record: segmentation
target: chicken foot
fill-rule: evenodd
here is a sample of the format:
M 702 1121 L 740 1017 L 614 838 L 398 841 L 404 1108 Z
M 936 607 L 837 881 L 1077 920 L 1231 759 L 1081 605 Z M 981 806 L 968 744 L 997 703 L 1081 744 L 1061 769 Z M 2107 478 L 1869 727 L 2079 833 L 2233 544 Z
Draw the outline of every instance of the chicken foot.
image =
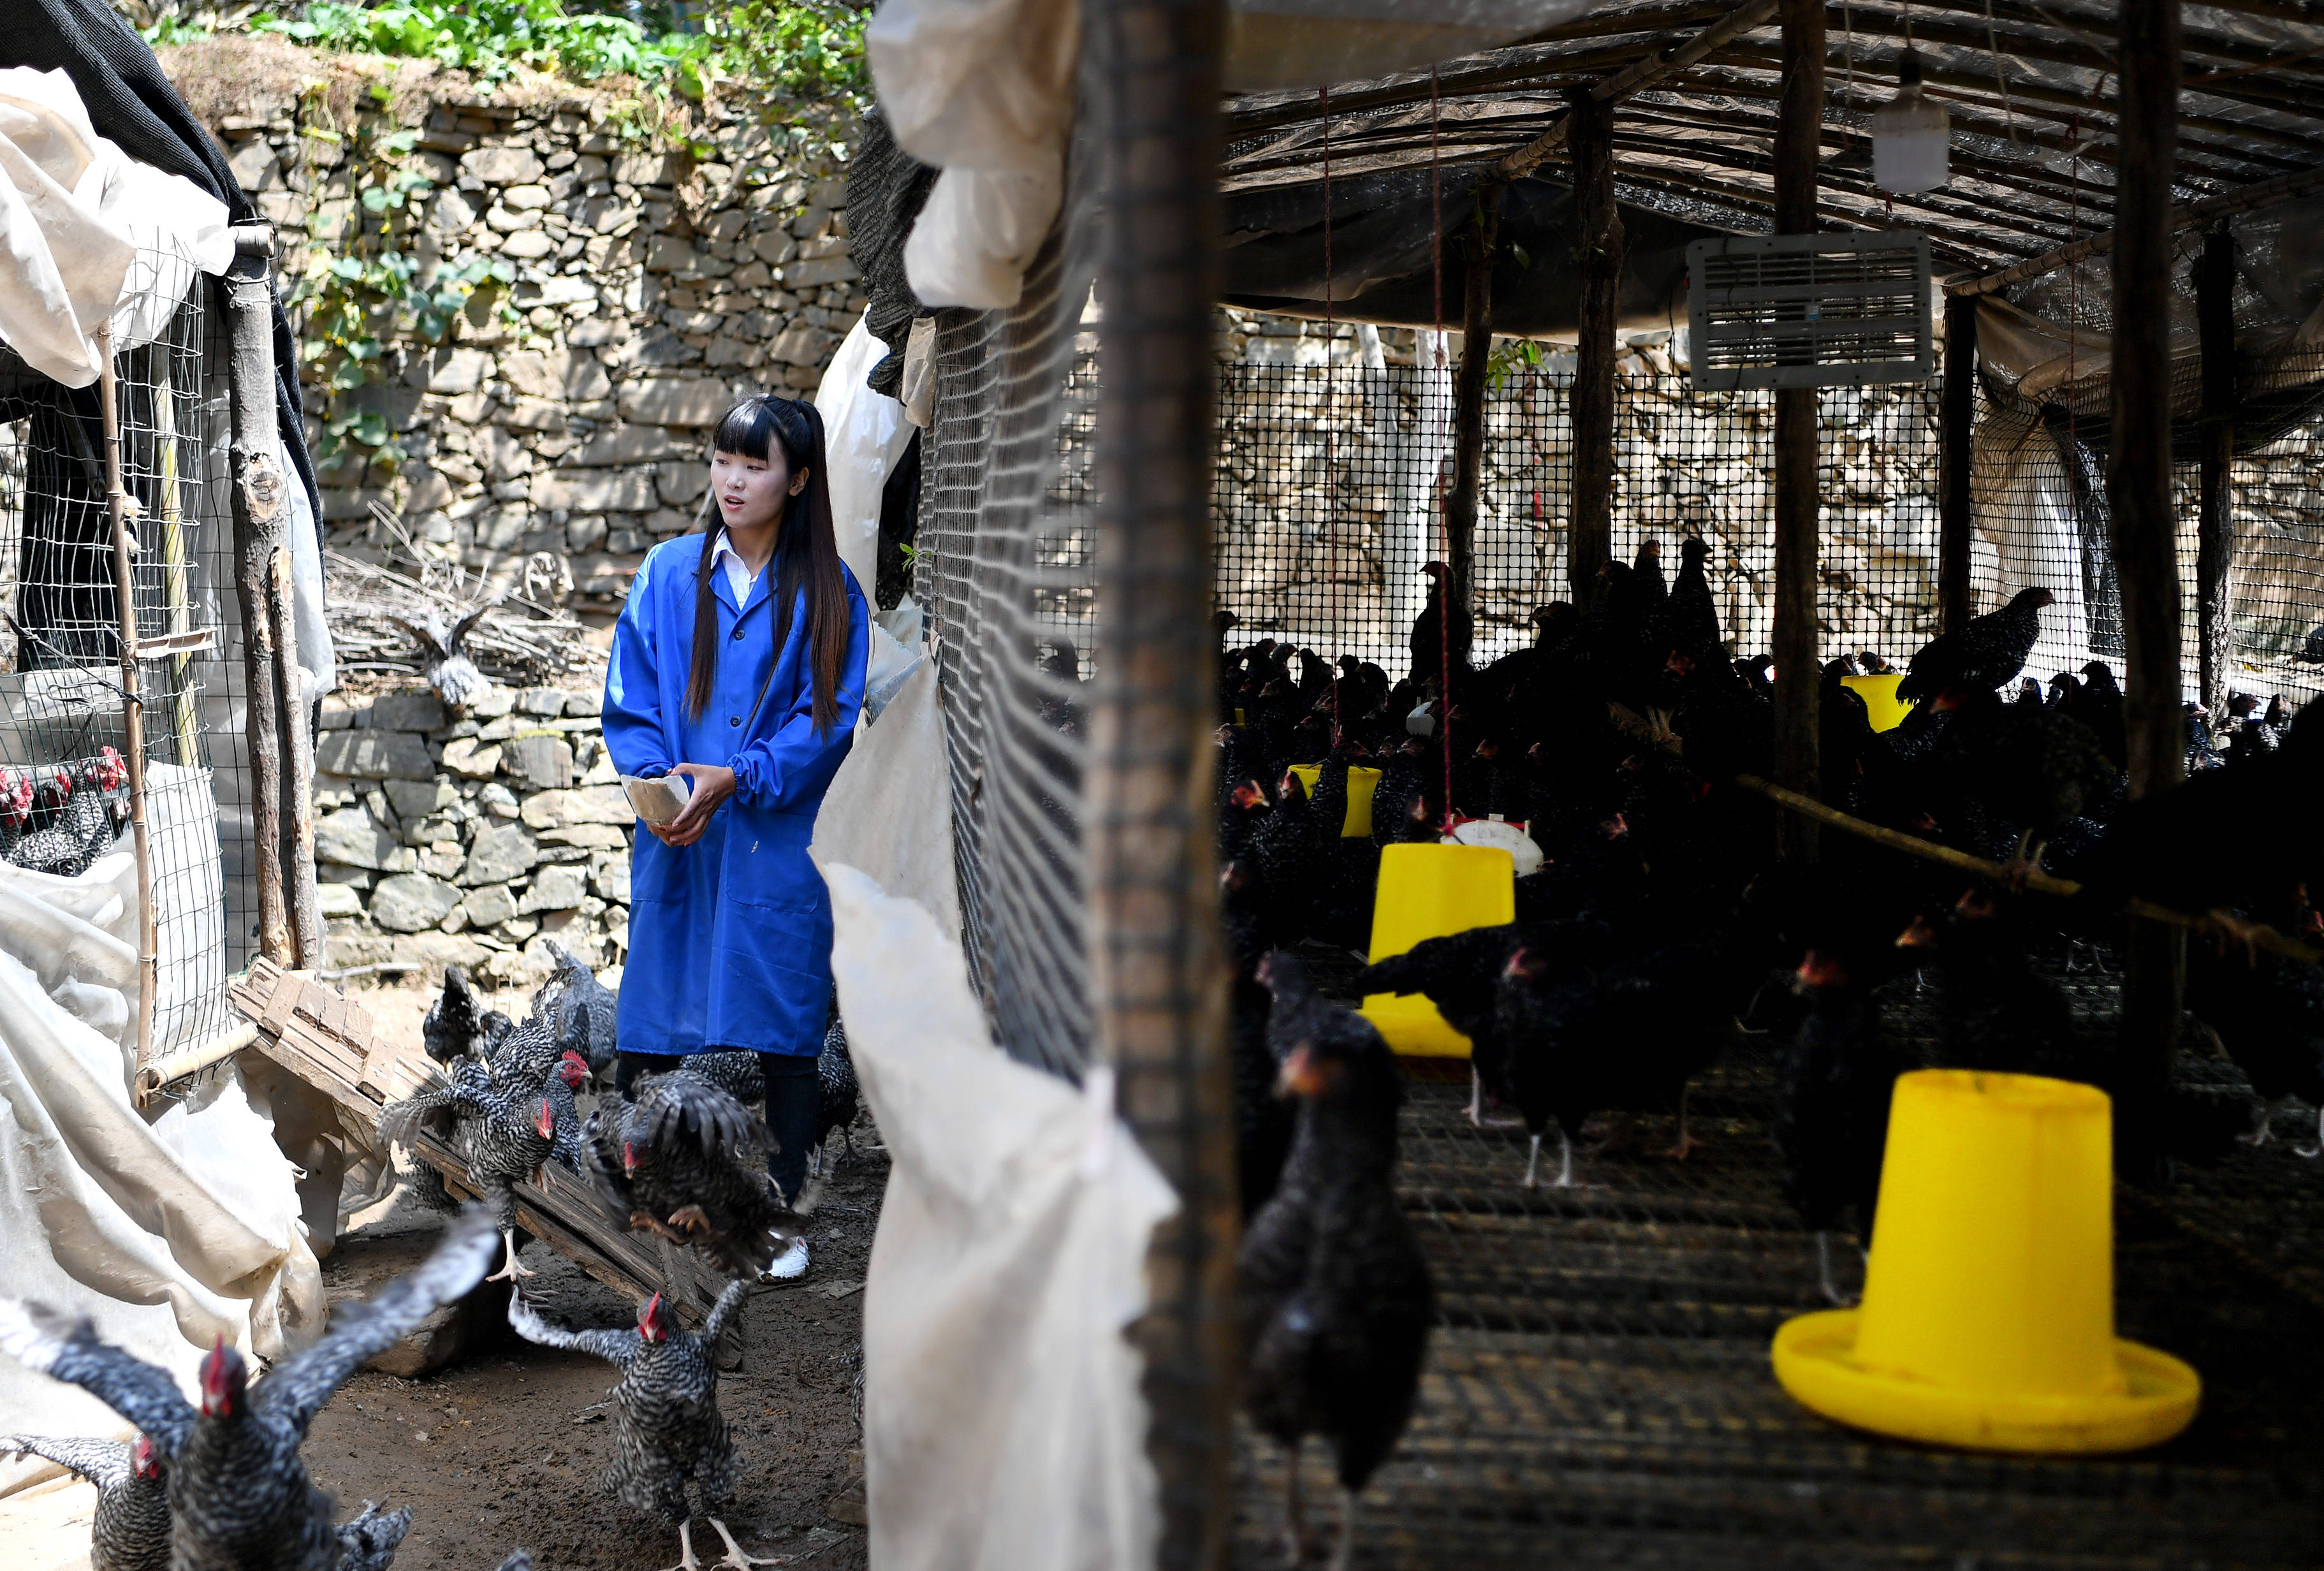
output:
M 515 1231 L 512 1226 L 501 1229 L 505 1249 L 505 1259 L 502 1269 L 485 1279 L 487 1280 L 512 1280 L 533 1276 L 537 1273 L 522 1265 L 518 1257 L 514 1238 Z
M 749 1571 L 750 1567 L 760 1565 L 781 1565 L 786 1557 L 762 1557 L 751 1556 L 743 1550 L 722 1520 L 710 1516 L 707 1520 L 727 1547 L 727 1553 L 717 1564 L 735 1571 Z
M 1330 1565 L 1330 1571 L 1347 1571 L 1351 1564 L 1358 1506 L 1358 1497 L 1355 1492 L 1343 1486 L 1341 1491 L 1342 1506 L 1341 1525 Z
M 1840 1290 L 1834 1280 L 1830 1249 L 1831 1237 L 1829 1229 L 1819 1229 L 1816 1234 L 1820 1276 L 1820 1289 L 1826 1301 L 1838 1308 L 1852 1308 L 1861 1300 L 1850 1297 Z
M 1549 1187 L 1563 1188 L 1577 1187 L 1573 1176 L 1572 1150 L 1571 1141 L 1561 1123 L 1559 1129 L 1561 1142 L 1561 1164 L 1559 1175 Z M 1537 1175 L 1542 1137 L 1538 1133 L 1530 1136 L 1530 1149 L 1528 1165 L 1522 1187 L 1528 1188 L 1538 1187 Z
M 629 1225 L 632 1228 L 650 1231 L 674 1243 L 684 1243 L 689 1242 L 686 1234 L 643 1209 L 634 1209 L 629 1220 Z
M 1670 1160 L 1684 1160 L 1692 1151 L 1702 1142 L 1692 1137 L 1688 1131 L 1688 1106 L 1689 1088 L 1683 1086 L 1677 1119 L 1677 1136 L 1673 1145 L 1652 1154 Z
M 2289 1099 L 2279 1098 L 2270 1101 L 2264 1101 L 2255 1108 L 2252 1125 L 2249 1130 L 2236 1137 L 2239 1142 L 2255 1148 L 2270 1143 L 2273 1139 L 2273 1121 Z
M 708 1218 L 701 1205 L 690 1203 L 673 1212 L 668 1219 L 669 1225 L 681 1238 L 698 1233 L 710 1233 L 713 1229 Z
M 1305 1553 L 1305 1517 L 1300 1465 L 1301 1446 L 1295 1443 L 1289 1451 L 1286 1464 L 1286 1540 L 1288 1563 L 1296 1568 L 1304 1563 Z
M 2318 1115 L 2318 1141 L 2314 1147 L 2293 1146 L 2294 1154 L 2304 1159 L 2314 1159 L 2324 1153 L 2324 1108 L 2319 1108 Z

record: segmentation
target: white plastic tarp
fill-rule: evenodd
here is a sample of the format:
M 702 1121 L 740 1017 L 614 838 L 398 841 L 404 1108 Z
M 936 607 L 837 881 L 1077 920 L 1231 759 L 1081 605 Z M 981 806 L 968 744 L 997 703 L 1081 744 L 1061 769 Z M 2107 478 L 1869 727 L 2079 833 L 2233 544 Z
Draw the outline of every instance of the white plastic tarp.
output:
M 94 129 L 67 72 L 19 67 L 0 70 L 0 335 L 32 368 L 69 387 L 86 387 L 99 375 L 97 329 L 111 318 L 118 347 L 148 342 L 161 330 L 199 273 L 223 273 L 233 259 L 225 204 L 186 180 L 137 162 Z
M 1138 1360 L 1123 1331 L 1146 1308 L 1145 1254 L 1153 1227 L 1176 1209 L 1172 1191 L 1114 1118 L 1110 1102 L 1010 1059 L 993 1045 L 962 952 L 936 666 L 927 660 L 857 741 L 825 801 L 812 849 L 834 895 L 835 982 L 859 1078 L 893 1163 L 869 1267 L 864 1311 L 866 1453 L 872 1563 L 886 1571 L 1138 1571 L 1153 1564 L 1157 1517 Z
M 276 1150 L 266 1109 L 246 1091 L 231 1066 L 148 1119 L 131 1104 L 124 1040 L 136 988 L 137 901 L 134 858 L 116 851 L 73 880 L 0 865 L 0 1232 L 12 1293 L 91 1317 L 106 1339 L 175 1372 L 189 1390 L 198 1359 L 220 1335 L 265 1359 L 281 1358 L 320 1332 L 327 1307 L 318 1268 L 300 1224 L 292 1165 Z M 107 1436 L 125 1433 L 118 1418 L 92 1398 L 0 1358 L 0 1432 Z M 54 1470 L 36 1462 L 0 1464 L 0 1494 Z
M 840 555 L 869 596 L 874 587 L 879 526 L 884 485 L 914 432 L 900 402 L 868 389 L 865 378 L 889 350 L 868 328 L 868 314 L 851 329 L 821 381 L 814 402 L 825 425 L 831 507 Z

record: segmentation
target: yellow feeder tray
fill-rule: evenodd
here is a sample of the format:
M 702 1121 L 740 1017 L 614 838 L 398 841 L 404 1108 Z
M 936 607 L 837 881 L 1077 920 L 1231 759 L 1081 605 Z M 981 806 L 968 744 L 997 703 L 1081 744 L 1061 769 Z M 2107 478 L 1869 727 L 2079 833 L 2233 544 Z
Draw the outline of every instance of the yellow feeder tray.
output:
M 1374 962 L 1405 953 L 1423 940 L 1515 920 L 1513 858 L 1499 847 L 1416 843 L 1393 845 L 1382 848 L 1369 955 Z M 1470 1040 L 1452 1027 L 1425 995 L 1379 993 L 1365 997 L 1360 1012 L 1379 1029 L 1394 1051 L 1409 1056 L 1466 1058 L 1471 1050 Z
M 1886 732 L 1898 726 L 1914 707 L 1914 704 L 1898 701 L 1895 689 L 1904 679 L 1900 673 L 1844 676 L 1842 685 L 1857 692 L 1863 699 L 1869 712 L 1872 729 L 1876 732 Z
M 1372 804 L 1375 792 L 1382 775 L 1381 770 L 1351 765 L 1349 771 L 1346 807 L 1341 837 L 1369 837 L 1372 831 Z M 1299 779 L 1312 799 L 1320 773 L 1321 765 L 1292 765 L 1289 772 Z
M 2190 1424 L 2200 1400 L 2200 1377 L 2177 1358 L 2114 1335 L 2111 1109 L 2107 1096 L 2088 1085 L 2022 1076 L 1933 1069 L 1901 1076 L 1896 1085 L 1862 1307 L 1797 1317 L 1778 1329 L 1772 1350 L 1775 1375 L 1790 1395 L 1825 1417 L 1880 1434 L 1976 1450 L 2073 1454 L 2126 1452 L 2164 1442 Z

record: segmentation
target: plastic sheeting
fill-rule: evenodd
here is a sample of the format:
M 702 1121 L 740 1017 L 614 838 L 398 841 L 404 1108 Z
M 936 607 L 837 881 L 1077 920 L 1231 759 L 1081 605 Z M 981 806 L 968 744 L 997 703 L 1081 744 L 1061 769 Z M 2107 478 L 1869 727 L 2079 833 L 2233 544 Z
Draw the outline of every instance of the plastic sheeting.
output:
M 234 256 L 226 206 L 189 180 L 136 162 L 93 128 L 78 92 L 64 70 L 0 69 L 0 335 L 33 368 L 66 387 L 85 387 L 98 377 L 101 361 L 94 336 L 111 319 L 120 347 L 148 342 L 166 324 L 198 273 L 223 273 Z
M 106 1339 L 176 1373 L 189 1390 L 198 1359 L 220 1335 L 264 1359 L 280 1358 L 320 1333 L 327 1309 L 319 1272 L 300 1224 L 292 1166 L 275 1147 L 268 1113 L 229 1067 L 149 1119 L 131 1104 L 124 1043 L 135 992 L 136 880 L 133 857 L 114 852 L 76 880 L 0 866 L 0 1228 L 13 1292 L 91 1317 Z M 90 1397 L 0 1359 L 0 1431 L 93 1435 L 123 1434 L 119 1419 Z M 34 1463 L 0 1465 L 0 1493 L 53 1470 Z
M 814 402 L 825 423 L 831 509 L 841 557 L 868 593 L 874 581 L 883 486 L 914 432 L 901 402 L 868 388 L 867 374 L 887 356 L 887 347 L 871 332 L 867 313 L 848 333 L 820 383 Z

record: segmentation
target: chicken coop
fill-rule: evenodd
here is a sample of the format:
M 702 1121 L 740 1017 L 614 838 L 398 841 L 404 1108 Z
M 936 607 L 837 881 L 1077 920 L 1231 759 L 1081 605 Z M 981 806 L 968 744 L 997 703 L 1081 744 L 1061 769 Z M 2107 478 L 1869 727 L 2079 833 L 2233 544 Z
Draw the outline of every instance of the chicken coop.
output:
M 1435 1311 L 1409 1428 L 1365 1489 L 1353 1565 L 2295 1565 L 2304 1563 L 2324 1455 L 2306 1437 L 2324 1185 L 2286 1141 L 2237 1141 L 2255 1105 L 2312 1134 L 2310 1098 L 2253 1063 L 2302 1030 L 2292 1004 L 2255 1029 L 2193 912 L 2158 897 L 2101 934 L 2071 926 L 2062 894 L 2147 873 L 2057 848 L 2123 808 L 2290 745 L 2287 718 L 2324 691 L 2324 365 L 2315 255 L 2324 32 L 2281 5 L 1721 3 L 1561 5 L 1501 29 L 1471 14 L 1423 42 L 1355 8 L 1121 5 L 1091 10 L 1059 215 L 1010 305 L 936 309 L 912 565 L 935 635 L 965 951 L 997 1040 L 1020 1058 L 1084 1084 L 1100 1073 L 1184 1207 L 1152 1242 L 1143 1350 L 1163 1566 L 1284 1564 L 1286 1452 L 1234 1409 L 1240 1043 L 1252 975 L 1235 950 L 1235 781 L 1319 762 L 1358 731 L 1380 774 L 1369 850 L 1316 851 L 1315 891 L 1358 866 L 1363 910 L 1332 936 L 1277 928 L 1329 996 L 1355 1005 L 1383 823 L 1384 792 L 1409 791 L 1426 831 L 1504 811 L 1485 744 L 1604 761 L 1620 788 L 1541 838 L 1547 890 L 1629 856 L 1748 887 L 1825 877 L 1934 895 L 1948 934 L 1985 910 L 1946 877 L 2050 854 L 1994 895 L 2041 930 L 2015 971 L 2124 1112 L 2112 1258 L 2118 1326 L 2202 1371 L 2201 1417 L 2169 1446 L 2129 1456 L 2030 1455 L 1889 1441 L 1814 1417 L 1767 1372 L 1776 1328 L 1862 1281 L 1854 1250 L 1822 1252 L 1799 1202 L 1794 1036 L 1796 950 L 1738 998 L 1734 1031 L 1563 1185 L 1529 1182 L 1527 1121 L 1474 1108 L 1466 1063 L 1407 1056 L 1395 1195 L 1434 1280 Z M 1999 702 L 2039 712 L 2110 692 L 2109 772 L 2047 851 L 2024 817 L 1965 836 L 1920 812 L 1884 828 L 1863 751 L 1832 720 L 1932 645 L 2015 606 L 2035 616 Z M 1527 664 L 1648 579 L 1715 618 L 1719 664 L 1757 684 L 1748 765 L 1641 679 L 1627 727 L 1548 692 L 1506 726 L 1491 673 L 1597 667 Z M 1867 1006 L 1901 1067 L 1952 1062 L 1966 984 L 1941 968 L 1886 978 Z M 2294 910 L 2270 929 L 2270 999 L 2299 997 L 2316 955 Z M 2314 834 L 2281 797 L 2236 829 L 2313 866 Z M 900 244 L 911 205 L 850 204 L 858 257 Z M 1250 743 L 1273 648 L 1290 753 Z M 1665 831 L 1655 777 L 1702 809 L 1701 835 Z M 1905 137 L 1934 117 L 1937 172 L 1900 176 Z M 1333 1482 L 1310 1446 L 1307 1498 Z

